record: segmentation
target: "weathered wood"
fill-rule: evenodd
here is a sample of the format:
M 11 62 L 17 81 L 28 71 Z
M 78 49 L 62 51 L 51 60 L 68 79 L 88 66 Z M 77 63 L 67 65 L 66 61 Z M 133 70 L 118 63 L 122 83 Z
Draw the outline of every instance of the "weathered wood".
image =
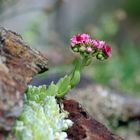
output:
M 19 114 L 22 106 L 23 100 L 23 94 L 26 88 L 27 88 L 27 84 L 32 80 L 33 75 L 43 72 L 47 70 L 48 70 L 47 62 L 47 58 L 46 58 L 39 52 L 30 48 L 22 39 L 21 36 L 14 32 L 5 29 L 1 27 L 0 28 L 0 132 L 5 131 L 10 131 L 12 126 L 15 119 Z
M 71 119 L 74 123 L 72 127 L 70 128 L 69 129 L 67 133 L 68 133 L 68 138 L 74 140 L 123 140 L 122 138 L 118 136 L 113 134 L 103 125 L 91 117 L 82 107 L 79 103 L 74 100 L 64 100 L 64 109 L 68 111 L 69 113 L 69 119 Z

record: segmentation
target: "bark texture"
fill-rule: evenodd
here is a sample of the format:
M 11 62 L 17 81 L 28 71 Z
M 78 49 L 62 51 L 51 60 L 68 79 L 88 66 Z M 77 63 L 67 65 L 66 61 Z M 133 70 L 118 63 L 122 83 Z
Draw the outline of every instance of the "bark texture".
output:
M 64 100 L 64 109 L 68 111 L 69 113 L 69 119 L 71 119 L 74 123 L 72 127 L 68 129 L 68 138 L 74 140 L 123 140 L 122 138 L 118 136 L 113 134 L 103 125 L 91 117 L 82 107 L 79 103 L 74 100 Z
M 22 37 L 16 33 L 5 29 L 1 27 L 0 28 L 0 131 L 1 135 L 11 130 L 11 128 L 15 119 L 20 113 L 21 107 L 22 109 L 23 98 L 23 94 L 26 88 L 27 88 L 27 84 L 32 80 L 33 75 L 43 72 L 47 70 L 48 70 L 47 62 L 47 58 L 43 57 L 43 55 L 39 52 L 30 48 L 22 39 Z

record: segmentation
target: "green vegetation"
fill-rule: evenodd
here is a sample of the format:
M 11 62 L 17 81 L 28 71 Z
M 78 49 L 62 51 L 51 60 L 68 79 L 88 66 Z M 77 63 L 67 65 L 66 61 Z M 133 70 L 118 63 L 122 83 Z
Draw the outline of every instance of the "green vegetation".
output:
M 35 87 L 29 86 L 25 95 L 25 102 L 22 113 L 18 120 L 16 122 L 14 128 L 14 130 L 17 140 L 55 140 L 56 138 L 60 140 L 64 140 L 67 136 L 66 132 L 64 131 L 68 129 L 68 127 L 72 126 L 72 121 L 68 119 L 66 119 L 68 116 L 68 112 L 67 112 L 63 110 L 63 106 L 61 106 L 61 111 L 60 108 L 55 97 L 55 93 L 54 93 L 50 95 L 47 90 L 46 86 Z

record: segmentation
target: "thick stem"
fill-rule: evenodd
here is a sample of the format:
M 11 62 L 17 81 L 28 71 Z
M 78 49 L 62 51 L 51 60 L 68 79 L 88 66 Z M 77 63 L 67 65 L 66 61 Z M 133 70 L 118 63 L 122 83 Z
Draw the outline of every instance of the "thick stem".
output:
M 78 84 L 80 80 L 81 72 L 83 64 L 82 62 L 84 62 L 80 59 L 77 59 L 74 64 L 75 66 L 74 70 L 73 71 L 70 75 L 71 78 L 70 81 L 71 88 L 73 88 Z
M 69 90 L 75 87 L 80 82 L 81 74 L 82 69 L 86 66 L 90 64 L 91 60 L 90 62 L 91 58 L 86 56 L 85 56 L 83 57 L 81 58 L 83 59 L 79 59 L 75 60 L 74 64 L 74 68 L 72 72 L 68 76 L 61 79 L 60 80 L 63 84 L 62 83 L 60 88 L 60 85 L 58 90 L 60 92 L 56 95 L 58 98 L 62 98 L 67 94 Z M 64 90 L 59 90 L 62 89 Z

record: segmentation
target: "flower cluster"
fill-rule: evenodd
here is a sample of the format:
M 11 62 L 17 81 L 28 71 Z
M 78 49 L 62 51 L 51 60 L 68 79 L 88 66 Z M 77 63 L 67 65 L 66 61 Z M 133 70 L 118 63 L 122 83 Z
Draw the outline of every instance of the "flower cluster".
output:
M 97 59 L 101 60 L 108 59 L 106 58 L 111 57 L 111 47 L 110 49 L 109 45 L 106 44 L 105 41 L 96 40 L 92 39 L 91 38 L 88 34 L 80 34 L 73 36 L 71 39 L 71 47 L 74 52 L 78 52 L 82 55 L 85 56 L 89 56 L 89 55 L 94 57 L 95 55 Z

